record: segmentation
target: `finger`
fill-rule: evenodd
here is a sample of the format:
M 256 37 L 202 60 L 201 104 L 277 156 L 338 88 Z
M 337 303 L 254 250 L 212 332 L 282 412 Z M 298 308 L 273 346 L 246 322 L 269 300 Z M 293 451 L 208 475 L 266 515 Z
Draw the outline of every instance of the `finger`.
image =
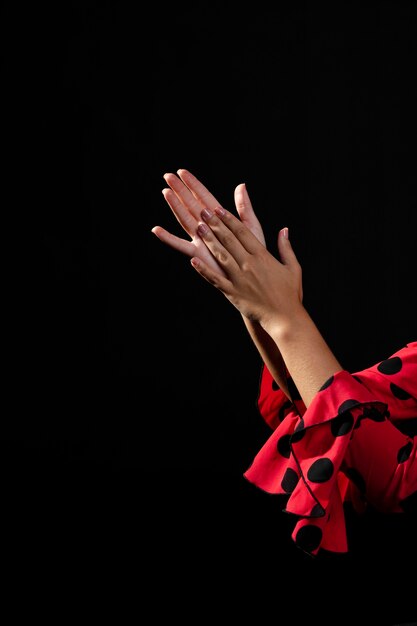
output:
M 235 246 L 229 243 L 229 249 L 225 248 L 219 239 L 218 236 L 205 221 L 199 223 L 197 230 L 197 234 L 216 261 L 226 275 L 230 277 L 239 269 L 239 264 L 235 258 L 240 256 L 235 251 L 234 247 L 239 246 L 243 252 L 245 252 L 241 245 L 229 230 L 229 238 L 235 242 Z M 214 220 L 219 221 L 213 213 L 206 208 L 202 213 L 203 214 L 208 211 Z M 225 228 L 224 226 L 220 223 L 220 227 Z
M 214 210 L 214 216 L 208 215 L 206 210 L 202 210 L 202 218 L 208 223 L 218 239 L 228 251 L 232 253 L 237 262 L 241 264 L 248 252 L 254 254 L 265 248 L 257 238 L 241 220 L 225 209 L 217 206 Z
M 243 223 L 245 223 L 251 231 L 264 246 L 265 244 L 265 239 L 262 227 L 255 213 L 245 184 L 241 183 L 235 188 L 234 197 L 236 209 Z
M 226 295 L 230 290 L 232 283 L 223 275 L 213 270 L 205 263 L 201 259 L 197 257 L 191 257 L 191 264 L 202 277 L 215 287 L 221 291 Z
M 219 264 L 229 273 L 234 268 L 232 261 L 240 267 L 247 259 L 249 254 L 238 238 L 222 221 L 216 213 L 216 208 L 214 212 L 206 208 L 201 213 L 201 217 L 205 224 L 201 225 L 200 223 L 197 230 L 199 236 L 203 236 L 205 243 L 215 257 Z M 248 230 L 237 217 L 236 219 L 243 229 Z M 205 225 L 206 229 L 202 230 Z
M 184 206 L 194 219 L 198 221 L 201 210 L 205 205 L 198 199 L 197 199 L 183 181 L 176 175 L 172 173 L 167 173 L 162 176 L 166 182 L 177 197 L 177 198 Z
M 278 249 L 280 257 L 281 262 L 291 268 L 295 270 L 300 268 L 300 265 L 296 256 L 294 252 L 290 241 L 288 235 L 288 228 L 286 227 L 279 231 L 278 236 Z
M 249 219 L 254 216 L 254 212 L 245 184 L 241 183 L 235 188 L 234 195 L 235 205 L 238 213 L 241 219 Z
M 195 252 L 195 248 L 192 243 L 187 241 L 172 234 L 160 226 L 156 226 L 151 229 L 152 233 L 165 244 L 174 249 L 190 257 L 192 257 Z
M 220 206 L 220 203 L 198 179 L 186 169 L 177 170 L 178 175 L 194 196 L 195 198 L 199 200 L 202 205 L 212 210 L 217 206 Z
M 195 236 L 196 229 L 198 224 L 198 220 L 187 208 L 181 201 L 171 188 L 164 188 L 162 191 L 163 196 L 170 207 L 175 217 L 187 234 L 191 237 Z

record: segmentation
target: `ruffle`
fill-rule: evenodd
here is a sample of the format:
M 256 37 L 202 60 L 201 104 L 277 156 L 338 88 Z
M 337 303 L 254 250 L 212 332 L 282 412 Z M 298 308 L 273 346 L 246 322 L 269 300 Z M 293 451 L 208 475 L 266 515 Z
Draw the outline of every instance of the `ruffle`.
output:
M 285 511 L 296 516 L 296 521 L 292 536 L 297 546 L 313 556 L 322 548 L 336 552 L 347 552 L 347 543 L 343 504 L 348 484 L 345 476 L 339 472 L 351 437 L 364 418 L 382 422 L 387 416 L 387 404 L 374 395 L 347 371 L 342 370 L 327 380 L 314 398 L 308 409 L 303 411 L 293 403 L 282 410 L 285 403 L 283 396 L 278 392 L 273 400 L 276 420 L 269 419 L 270 425 L 278 423 L 273 433 L 255 457 L 251 465 L 244 474 L 246 479 L 268 493 L 287 495 Z M 266 408 L 266 394 L 262 409 Z

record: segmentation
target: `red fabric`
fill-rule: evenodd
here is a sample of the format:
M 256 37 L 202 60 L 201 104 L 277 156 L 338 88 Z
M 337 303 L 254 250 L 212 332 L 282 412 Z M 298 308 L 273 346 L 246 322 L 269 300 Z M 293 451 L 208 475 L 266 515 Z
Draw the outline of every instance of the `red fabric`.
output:
M 324 383 L 308 408 L 292 394 L 293 402 L 278 388 L 266 366 L 263 367 L 257 404 L 261 414 L 273 431 L 244 474 L 245 478 L 268 493 L 288 495 L 285 511 L 297 516 L 292 538 L 299 547 L 313 556 L 322 548 L 334 552 L 348 552 L 343 503 L 349 499 L 359 512 L 369 503 L 378 510 L 389 512 L 403 512 L 402 502 L 417 491 L 417 447 L 415 434 L 405 428 L 405 424 L 414 424 L 417 417 L 417 342 L 411 342 L 386 359 L 365 370 L 352 374 L 344 370 L 337 373 Z

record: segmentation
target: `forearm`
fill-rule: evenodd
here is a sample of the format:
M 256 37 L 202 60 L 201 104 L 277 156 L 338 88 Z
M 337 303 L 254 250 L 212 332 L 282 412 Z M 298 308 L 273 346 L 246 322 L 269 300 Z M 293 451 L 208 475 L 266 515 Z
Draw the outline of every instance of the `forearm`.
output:
M 279 349 L 274 341 L 262 327 L 256 322 L 250 320 L 243 315 L 242 318 L 250 336 L 262 359 L 280 389 L 290 398 L 287 382 L 286 367 Z
M 329 347 L 305 308 L 302 305 L 295 315 L 284 324 L 279 324 L 269 332 L 277 347 L 296 386 L 306 407 L 308 407 L 315 395 L 326 380 L 339 371 L 343 369 Z

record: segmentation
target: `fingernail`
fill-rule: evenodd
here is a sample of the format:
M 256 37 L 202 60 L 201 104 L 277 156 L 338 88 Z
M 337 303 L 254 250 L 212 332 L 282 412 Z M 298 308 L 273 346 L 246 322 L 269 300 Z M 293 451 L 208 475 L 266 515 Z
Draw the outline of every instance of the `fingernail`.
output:
M 201 211 L 201 217 L 205 220 L 209 220 L 213 217 L 213 213 L 209 209 L 205 208 Z
M 288 227 L 284 227 L 286 228 L 283 228 L 282 232 L 283 236 L 285 239 L 289 239 L 289 231 Z
M 209 230 L 206 224 L 200 223 L 197 228 L 197 231 L 198 235 L 203 236 L 206 234 L 207 234 L 208 230 Z

